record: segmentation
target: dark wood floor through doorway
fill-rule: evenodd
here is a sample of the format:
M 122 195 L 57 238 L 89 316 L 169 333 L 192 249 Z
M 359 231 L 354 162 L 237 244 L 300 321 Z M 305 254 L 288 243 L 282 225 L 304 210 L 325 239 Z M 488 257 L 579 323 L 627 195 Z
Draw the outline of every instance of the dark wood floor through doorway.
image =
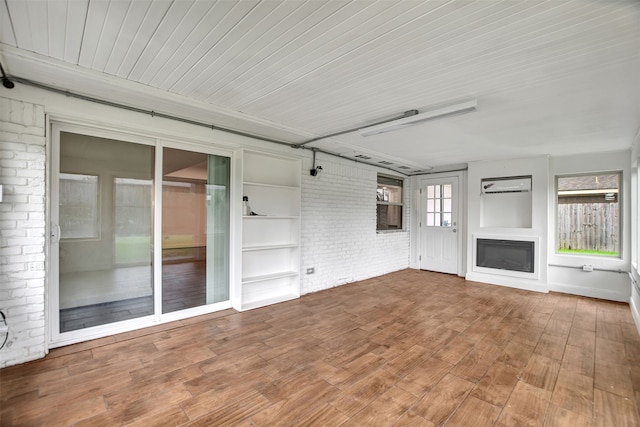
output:
M 162 312 L 166 313 L 206 305 L 206 261 L 185 261 L 162 264 Z M 154 314 L 154 304 L 153 295 L 133 298 L 69 308 L 60 310 L 60 331 L 65 332 L 100 325 L 133 319 Z
M 406 270 L 308 295 L 300 299 L 242 313 L 230 310 L 53 350 L 45 359 L 0 370 L 0 425 L 50 425 L 101 426 L 125 425 L 358 426 L 640 426 L 640 340 L 628 305 L 556 293 L 543 294 L 471 282 L 453 276 L 414 270 Z

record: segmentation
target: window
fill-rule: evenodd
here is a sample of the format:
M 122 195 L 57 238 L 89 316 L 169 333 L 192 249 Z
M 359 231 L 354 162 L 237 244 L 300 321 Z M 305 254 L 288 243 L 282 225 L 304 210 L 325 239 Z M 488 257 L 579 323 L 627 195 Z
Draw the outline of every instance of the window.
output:
M 403 180 L 379 175 L 377 182 L 377 193 L 376 197 L 377 205 L 377 230 L 402 230 L 403 194 Z
M 113 181 L 114 195 L 114 204 L 113 208 L 115 232 L 115 264 L 138 264 L 149 265 L 151 261 L 151 253 L 149 249 L 152 244 L 152 219 L 152 188 L 153 181 L 149 179 L 140 179 L 115 177 Z
M 604 256 L 619 256 L 620 248 L 620 192 L 621 172 L 613 172 L 594 175 L 580 175 L 557 177 L 557 253 Z
M 427 186 L 427 226 L 438 227 L 452 227 L 452 184 L 436 184 Z
M 65 173 L 60 173 L 60 187 L 59 191 L 60 205 L 60 220 L 61 238 L 66 239 L 94 239 L 99 237 L 98 189 L 98 177 L 93 175 L 88 175 Z

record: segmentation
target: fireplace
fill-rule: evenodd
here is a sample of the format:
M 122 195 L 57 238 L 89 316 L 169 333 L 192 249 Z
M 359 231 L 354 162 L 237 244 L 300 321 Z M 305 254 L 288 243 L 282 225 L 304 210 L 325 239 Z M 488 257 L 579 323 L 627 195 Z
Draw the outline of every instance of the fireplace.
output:
M 476 266 L 485 268 L 514 271 L 528 273 L 534 273 L 534 264 L 535 241 L 511 240 L 505 240 L 478 238 L 476 249 Z

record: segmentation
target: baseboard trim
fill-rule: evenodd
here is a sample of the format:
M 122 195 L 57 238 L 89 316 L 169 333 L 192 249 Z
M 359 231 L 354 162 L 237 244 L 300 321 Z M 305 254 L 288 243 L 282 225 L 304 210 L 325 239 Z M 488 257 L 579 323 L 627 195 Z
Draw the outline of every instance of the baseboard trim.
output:
M 551 291 L 564 293 L 600 299 L 622 302 L 629 302 L 629 297 L 628 293 L 612 290 L 599 289 L 587 288 L 578 286 L 556 283 L 550 283 L 549 288 Z
M 636 304 L 633 298 L 630 298 L 629 302 L 631 313 L 633 318 L 639 335 L 640 335 L 640 313 L 639 308 Z
M 465 277 L 466 280 L 513 288 L 544 293 L 548 293 L 549 291 L 548 287 L 543 284 L 527 281 L 526 279 L 520 280 L 511 277 L 497 278 L 480 273 L 468 272 Z

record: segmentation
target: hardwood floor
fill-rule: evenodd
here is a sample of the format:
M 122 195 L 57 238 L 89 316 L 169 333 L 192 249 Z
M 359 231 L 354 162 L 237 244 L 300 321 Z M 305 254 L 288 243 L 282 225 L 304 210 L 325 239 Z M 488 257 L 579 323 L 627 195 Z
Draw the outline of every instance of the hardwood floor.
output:
M 627 305 L 555 293 L 542 294 L 476 283 L 447 275 L 411 270 L 406 270 L 304 296 L 300 299 L 239 314 L 231 310 L 53 350 L 45 359 L 0 370 L 0 425 L 55 425 L 98 426 L 127 425 L 356 426 L 640 426 L 640 339 Z

